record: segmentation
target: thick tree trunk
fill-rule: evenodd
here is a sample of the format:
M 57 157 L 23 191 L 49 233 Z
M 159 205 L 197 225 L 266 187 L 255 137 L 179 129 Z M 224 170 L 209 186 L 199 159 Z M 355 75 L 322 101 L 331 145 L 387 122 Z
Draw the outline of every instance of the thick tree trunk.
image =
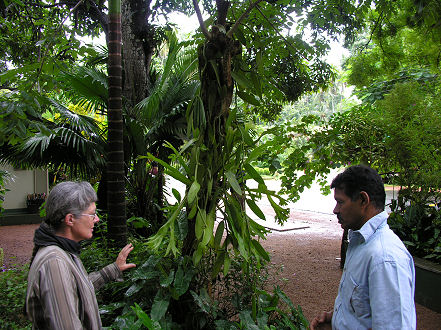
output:
M 108 164 L 107 168 L 108 204 L 108 235 L 112 245 L 117 246 L 122 246 L 126 244 L 127 240 L 127 231 L 125 199 L 124 162 L 123 137 L 122 98 L 121 37 L 121 14 L 120 10 L 121 6 L 120 0 L 109 0 L 109 61 L 108 65 L 109 87 L 108 126 Z
M 154 30 L 148 23 L 148 19 L 150 15 L 150 0 L 123 0 L 121 11 L 123 19 L 122 26 L 123 55 L 124 61 L 124 87 L 123 94 L 128 103 L 129 108 L 134 106 L 143 99 L 148 96 L 149 84 L 149 73 L 151 61 L 155 44 L 153 40 Z
M 199 68 L 199 72 L 201 79 L 201 96 L 204 107 L 206 119 L 206 127 L 204 133 L 204 144 L 208 150 L 200 155 L 200 162 L 210 168 L 214 184 L 219 186 L 224 165 L 218 162 L 218 157 L 222 154 L 222 150 L 224 146 L 225 124 L 233 97 L 234 82 L 231 73 L 232 58 L 240 53 L 241 49 L 240 44 L 229 37 L 215 25 L 210 33 L 210 39 L 200 47 L 198 52 Z M 183 247 L 183 253 L 187 255 L 191 255 L 195 249 L 195 225 L 189 225 L 188 232 Z M 205 209 L 206 213 L 217 203 L 214 196 L 208 196 L 208 202 L 200 200 L 200 209 Z M 208 193 L 204 191 L 209 184 L 206 182 L 201 182 L 201 188 L 200 195 L 204 196 Z M 201 180 L 207 180 L 210 178 L 205 177 Z M 210 137 L 215 136 L 214 141 Z M 220 12 L 219 16 L 224 17 Z M 228 6 L 223 9 L 228 10 Z

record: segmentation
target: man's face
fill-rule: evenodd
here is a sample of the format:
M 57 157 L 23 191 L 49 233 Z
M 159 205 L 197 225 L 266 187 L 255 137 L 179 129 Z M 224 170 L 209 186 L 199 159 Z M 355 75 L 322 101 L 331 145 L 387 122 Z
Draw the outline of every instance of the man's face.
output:
M 352 201 L 350 197 L 345 194 L 343 189 L 335 188 L 334 191 L 334 198 L 336 201 L 336 205 L 333 211 L 333 213 L 337 215 L 338 221 L 343 229 L 347 229 L 358 230 L 362 227 L 365 222 L 362 212 L 362 198 L 359 198 L 354 201 Z

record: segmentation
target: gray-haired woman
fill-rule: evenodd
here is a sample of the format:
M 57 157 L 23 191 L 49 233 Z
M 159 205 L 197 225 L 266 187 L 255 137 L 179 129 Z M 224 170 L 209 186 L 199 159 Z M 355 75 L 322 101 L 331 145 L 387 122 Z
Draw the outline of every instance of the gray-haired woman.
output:
M 28 279 L 26 302 L 26 312 L 33 325 L 33 329 L 98 329 L 102 328 L 95 291 L 111 280 L 117 280 L 122 281 L 122 271 L 137 266 L 134 264 L 126 264 L 127 255 L 134 249 L 131 244 L 126 245 L 119 254 L 115 262 L 107 266 L 100 271 L 87 274 L 79 257 L 80 249 L 80 241 L 92 238 L 94 225 L 99 221 L 96 211 L 97 194 L 88 182 L 69 182 L 58 183 L 51 191 L 46 201 L 46 219 L 35 232 L 34 239 L 34 249 Z

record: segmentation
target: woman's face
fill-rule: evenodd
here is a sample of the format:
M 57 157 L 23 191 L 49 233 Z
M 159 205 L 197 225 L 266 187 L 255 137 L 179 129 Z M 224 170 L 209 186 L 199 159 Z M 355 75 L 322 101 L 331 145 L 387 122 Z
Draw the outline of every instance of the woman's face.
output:
M 71 231 L 72 236 L 72 240 L 77 242 L 88 239 L 92 238 L 93 234 L 93 230 L 95 223 L 100 220 L 96 214 L 96 206 L 94 202 L 89 205 L 90 206 L 80 214 L 74 215 L 74 219 Z

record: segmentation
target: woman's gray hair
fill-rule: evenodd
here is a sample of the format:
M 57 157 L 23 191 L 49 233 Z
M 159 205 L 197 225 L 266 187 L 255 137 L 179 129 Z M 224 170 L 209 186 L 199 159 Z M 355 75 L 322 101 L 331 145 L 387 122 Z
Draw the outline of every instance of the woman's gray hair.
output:
M 97 194 L 89 182 L 82 181 L 78 182 L 66 181 L 67 182 L 62 182 L 53 187 L 49 194 L 45 205 L 46 213 L 45 222 L 56 231 L 60 227 L 66 215 L 70 213 L 76 215 L 80 214 L 89 207 L 92 203 L 97 201 Z

